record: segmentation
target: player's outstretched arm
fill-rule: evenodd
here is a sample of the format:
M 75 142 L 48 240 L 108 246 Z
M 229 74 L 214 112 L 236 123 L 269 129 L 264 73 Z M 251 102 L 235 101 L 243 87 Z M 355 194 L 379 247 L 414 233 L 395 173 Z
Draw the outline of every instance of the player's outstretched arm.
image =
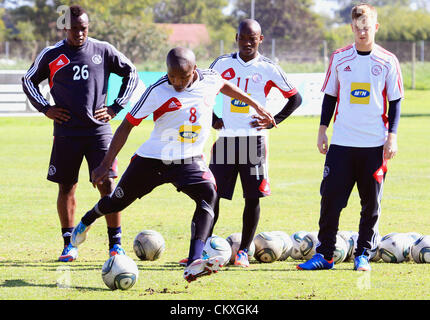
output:
M 92 171 L 92 181 L 94 188 L 98 184 L 100 184 L 107 178 L 110 168 L 116 157 L 126 142 L 131 131 L 134 126 L 125 118 L 117 129 L 114 135 L 110 145 L 107 153 L 101 163 L 97 168 Z
M 224 85 L 220 90 L 223 94 L 239 100 L 249 105 L 255 109 L 258 114 L 264 118 L 268 119 L 273 126 L 277 127 L 274 117 L 257 102 L 250 97 L 245 92 L 235 85 L 224 79 Z

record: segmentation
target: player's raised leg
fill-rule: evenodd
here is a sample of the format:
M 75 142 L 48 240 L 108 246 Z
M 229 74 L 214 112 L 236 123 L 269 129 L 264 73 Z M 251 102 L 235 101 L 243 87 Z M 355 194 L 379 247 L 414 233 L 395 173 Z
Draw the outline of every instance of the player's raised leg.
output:
M 195 201 L 196 206 L 191 225 L 191 236 L 189 254 L 187 264 L 187 266 L 184 271 L 184 279 L 191 282 L 202 276 L 209 275 L 216 272 L 222 267 L 225 262 L 224 258 L 220 256 L 212 257 L 206 259 L 202 257 L 202 252 L 206 241 L 212 228 L 214 215 L 213 209 L 216 198 L 216 192 L 214 184 L 207 182 L 185 186 L 182 191 Z

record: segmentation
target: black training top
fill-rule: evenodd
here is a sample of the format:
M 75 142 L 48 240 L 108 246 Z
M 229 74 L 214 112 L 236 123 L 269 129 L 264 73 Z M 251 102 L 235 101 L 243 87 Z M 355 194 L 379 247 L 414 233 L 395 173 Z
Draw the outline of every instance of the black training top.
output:
M 138 83 L 138 77 L 135 66 L 121 53 L 108 43 L 89 38 L 81 47 L 72 47 L 64 39 L 53 46 L 49 46 L 42 50 L 30 68 L 22 79 L 23 89 L 33 106 L 39 111 L 45 113 L 51 107 L 48 101 L 44 98 L 39 89 L 39 85 L 43 80 L 48 79 L 50 87 L 50 92 L 57 106 L 69 110 L 71 119 L 61 124 L 54 122 L 54 136 L 87 136 L 112 133 L 110 124 L 94 119 L 95 110 L 105 107 L 109 77 L 112 72 L 124 78 L 118 96 L 111 107 L 117 113 L 125 107 Z

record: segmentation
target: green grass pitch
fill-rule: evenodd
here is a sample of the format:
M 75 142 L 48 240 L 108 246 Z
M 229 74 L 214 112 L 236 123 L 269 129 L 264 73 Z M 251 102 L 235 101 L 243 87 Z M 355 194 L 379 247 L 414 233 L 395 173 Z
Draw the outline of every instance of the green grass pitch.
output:
M 46 180 L 47 169 L 52 142 L 52 122 L 44 117 L 0 118 L 0 222 L 0 300 L 136 300 L 220 300 L 301 300 L 318 299 L 339 300 L 384 299 L 407 300 L 428 299 L 430 295 L 430 265 L 409 262 L 398 264 L 372 263 L 372 273 L 359 273 L 352 271 L 352 263 L 339 263 L 334 271 L 298 272 L 292 258 L 270 264 L 259 264 L 253 259 L 249 270 L 227 267 L 219 273 L 188 284 L 183 280 L 183 270 L 176 262 L 188 255 L 191 216 L 194 210 L 193 202 L 170 185 L 163 185 L 125 210 L 122 217 L 123 245 L 128 255 L 136 261 L 140 272 L 138 281 L 130 291 L 110 291 L 104 284 L 101 277 L 101 267 L 108 257 L 106 223 L 101 218 L 94 224 L 85 243 L 80 247 L 78 260 L 67 265 L 56 261 L 62 246 L 59 222 L 56 211 L 57 186 Z M 280 230 L 290 234 L 300 230 L 318 231 L 319 205 L 320 197 L 319 192 L 324 158 L 316 149 L 316 137 L 320 117 L 292 117 L 270 132 L 269 170 L 272 195 L 261 201 L 261 217 L 257 232 Z M 384 192 L 380 222 L 380 235 L 392 232 L 416 232 L 430 235 L 430 221 L 428 217 L 430 205 L 430 113 L 428 106 L 430 91 L 407 91 L 403 106 L 398 138 L 399 152 L 395 159 L 390 161 Z M 166 239 L 166 249 L 159 260 L 152 262 L 139 261 L 133 252 L 132 243 L 137 233 L 145 228 L 159 231 Z M 221 214 L 214 233 L 224 237 L 241 230 L 241 217 L 243 202 L 239 183 L 233 201 L 221 201 Z M 77 192 L 77 220 L 98 201 L 98 193 L 88 181 L 88 171 L 84 161 Z M 124 171 L 133 153 L 148 136 L 152 128 L 151 121 L 143 121 L 141 125 L 133 130 L 126 145 L 119 155 L 120 173 Z M 360 212 L 358 193 L 354 189 L 347 207 L 341 214 L 340 230 L 357 230 Z M 119 121 L 112 121 L 114 129 L 119 125 Z

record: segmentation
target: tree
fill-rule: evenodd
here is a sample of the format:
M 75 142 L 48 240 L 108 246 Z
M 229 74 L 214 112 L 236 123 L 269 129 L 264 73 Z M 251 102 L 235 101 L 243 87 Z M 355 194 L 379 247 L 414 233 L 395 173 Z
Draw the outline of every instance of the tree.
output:
M 88 13 L 90 20 L 90 36 L 102 40 L 108 41 L 133 60 L 140 60 L 147 59 L 158 49 L 163 47 L 167 37 L 163 30 L 159 30 L 152 21 L 152 7 L 157 0 L 137 0 L 133 1 L 113 0 L 104 0 L 102 6 L 99 1 L 91 0 L 74 1 L 48 0 L 34 0 L 24 5 L 11 5 L 16 1 L 2 0 L 1 5 L 8 7 L 7 11 L 11 22 L 9 39 L 22 42 L 24 47 L 28 43 L 32 50 L 38 52 L 46 44 L 47 40 L 50 44 L 65 38 L 64 27 L 58 26 L 58 21 L 65 13 L 62 6 L 68 6 L 78 2 Z M 7 1 L 9 5 L 5 6 Z
M 7 32 L 6 26 L 3 20 L 3 17 L 5 13 L 5 9 L 1 8 L 0 9 L 0 42 L 2 42 L 6 40 Z
M 196 23 L 205 24 L 208 30 L 211 40 L 211 46 L 193 49 L 201 52 L 197 55 L 207 56 L 208 53 L 217 52 L 218 44 L 221 39 L 225 42 L 224 50 L 231 50 L 230 44 L 234 44 L 235 29 L 232 25 L 232 18 L 223 14 L 222 10 L 229 4 L 228 0 L 174 0 L 164 1 L 165 0 L 156 2 L 153 11 L 155 23 Z M 206 52 L 205 55 L 200 53 Z
M 255 1 L 255 19 L 260 23 L 264 35 L 273 38 L 291 40 L 314 40 L 322 38 L 322 21 L 316 14 L 311 11 L 313 1 L 309 0 L 272 0 L 268 1 Z M 250 18 L 251 0 L 236 0 L 234 4 L 234 9 L 232 15 L 236 18 L 235 25 L 236 27 L 241 19 Z

